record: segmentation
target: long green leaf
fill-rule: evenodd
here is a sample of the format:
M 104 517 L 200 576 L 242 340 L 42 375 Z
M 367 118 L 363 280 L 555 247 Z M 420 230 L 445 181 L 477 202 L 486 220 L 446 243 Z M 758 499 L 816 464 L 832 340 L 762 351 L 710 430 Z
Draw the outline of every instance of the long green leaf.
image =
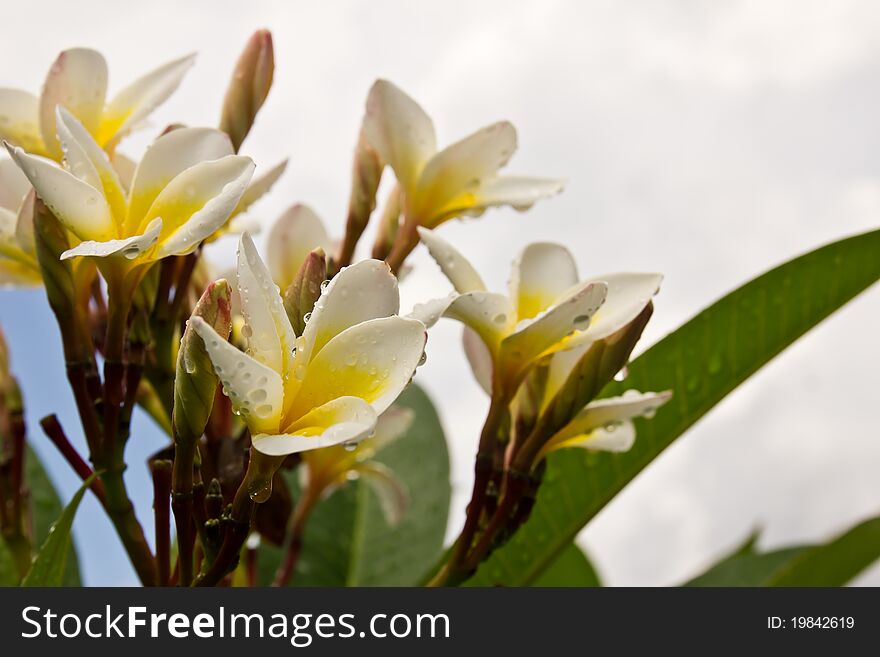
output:
M 22 581 L 22 587 L 44 587 L 63 586 L 65 579 L 66 562 L 71 545 L 71 532 L 73 521 L 83 496 L 96 475 L 92 474 L 83 484 L 74 495 L 57 520 L 48 531 L 48 535 L 37 554 L 28 573 Z
M 602 585 L 595 569 L 585 554 L 576 544 L 572 543 L 560 553 L 556 560 L 537 577 L 530 585 L 534 587 L 598 587 Z
M 808 545 L 781 549 L 765 553 L 744 554 L 725 559 L 712 567 L 704 573 L 683 585 L 689 587 L 754 587 L 771 586 L 775 576 L 793 560 L 810 549 Z
M 787 587 L 803 586 L 830 587 L 843 586 L 880 558 L 880 518 L 872 518 L 857 525 L 826 544 L 789 547 L 765 553 L 749 552 L 740 552 L 724 558 L 699 576 L 687 582 L 684 586 L 726 586 L 749 587 L 764 586 Z
M 578 532 L 614 496 L 669 445 L 741 383 L 814 326 L 880 278 L 880 229 L 833 243 L 781 265 L 737 289 L 702 312 L 633 361 L 626 382 L 609 385 L 603 395 L 621 394 L 625 389 L 652 390 L 673 389 L 674 397 L 651 421 L 636 420 L 638 436 L 635 446 L 625 454 L 590 454 L 578 449 L 551 454 L 545 479 L 530 520 L 507 545 L 497 551 L 475 574 L 476 583 L 518 585 L 533 580 L 573 539 Z
M 392 470 L 408 493 L 409 506 L 401 522 L 392 528 L 387 524 L 379 500 L 368 484 L 362 480 L 351 482 L 318 505 L 306 527 L 302 552 L 293 582 L 294 586 L 409 586 L 417 584 L 442 553 L 450 499 L 449 460 L 445 438 L 436 412 L 427 394 L 412 384 L 395 403 L 414 410 L 415 418 L 408 432 L 378 453 L 376 460 Z M 279 549 L 266 545 L 259 551 L 260 582 L 268 584 L 280 559 Z
M 26 479 L 30 497 L 35 547 L 43 544 L 46 540 L 53 523 L 58 519 L 62 512 L 64 507 L 55 488 L 44 469 L 37 455 L 33 450 L 29 448 L 26 458 Z M 62 586 L 81 586 L 78 559 L 75 544 L 71 544 L 67 560 Z

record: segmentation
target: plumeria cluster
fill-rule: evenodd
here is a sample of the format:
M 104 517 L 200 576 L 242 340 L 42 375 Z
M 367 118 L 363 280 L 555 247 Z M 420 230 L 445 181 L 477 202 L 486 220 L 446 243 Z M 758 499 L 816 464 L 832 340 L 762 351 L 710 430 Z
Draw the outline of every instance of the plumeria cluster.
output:
M 343 236 L 335 241 L 311 208 L 296 202 L 269 229 L 265 262 L 249 234 L 260 227 L 244 214 L 283 174 L 285 162 L 262 171 L 241 149 L 268 94 L 275 70 L 271 34 L 261 30 L 251 38 L 235 67 L 217 128 L 171 125 L 162 129 L 138 161 L 121 154 L 123 139 L 178 88 L 195 58 L 177 59 L 147 74 L 107 99 L 107 65 L 99 52 L 80 48 L 64 51 L 51 66 L 40 95 L 0 88 L 0 132 L 10 159 L 0 160 L 0 277 L 5 286 L 43 286 L 61 331 L 70 382 L 90 460 L 80 457 L 54 415 L 43 421 L 44 430 L 84 480 L 99 472 L 91 483 L 144 584 L 215 585 L 229 578 L 251 536 L 283 545 L 286 555 L 274 581 L 281 586 L 293 577 L 308 515 L 322 499 L 357 476 L 376 491 L 389 524 L 401 520 L 411 494 L 375 456 L 419 419 L 395 403 L 424 359 L 428 330 L 443 316 L 464 324 L 464 349 L 476 378 L 492 400 L 477 452 L 474 489 L 464 529 L 435 584 L 460 582 L 527 518 L 548 453 L 568 447 L 622 452 L 634 443 L 634 417 L 653 415 L 670 393 L 629 391 L 621 397 L 598 398 L 605 384 L 623 369 L 648 319 L 662 278 L 654 273 L 614 273 L 580 281 L 572 254 L 557 243 L 532 243 L 515 262 L 507 294 L 488 291 L 475 266 L 437 233 L 443 223 L 503 205 L 523 210 L 563 189 L 562 181 L 501 174 L 517 147 L 516 129 L 507 121 L 493 124 L 439 150 L 432 121 L 415 101 L 390 82 L 379 79 L 370 90 L 352 165 L 352 186 Z M 155 551 L 148 545 L 122 478 L 133 406 L 140 405 L 169 435 L 170 446 L 151 459 L 157 521 Z M 453 292 L 401 314 L 397 275 L 418 243 L 423 243 L 452 285 Z M 202 246 L 227 234 L 239 234 L 237 260 L 231 278 L 214 280 Z M 298 499 L 273 494 L 281 471 L 296 467 L 302 472 Z M 373 222 L 376 236 L 369 259 L 356 258 L 362 235 Z M 175 564 L 170 558 L 169 504 L 173 512 L 178 552 Z M 376 197 L 387 168 L 394 179 L 379 210 Z M 278 503 L 283 512 L 268 515 L 259 511 Z

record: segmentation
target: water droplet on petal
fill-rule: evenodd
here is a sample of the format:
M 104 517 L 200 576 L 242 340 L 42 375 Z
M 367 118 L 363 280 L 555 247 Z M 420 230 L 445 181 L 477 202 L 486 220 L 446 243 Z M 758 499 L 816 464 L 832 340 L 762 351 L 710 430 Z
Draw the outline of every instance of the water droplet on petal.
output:
M 248 494 L 251 500 L 257 503 L 262 503 L 268 500 L 272 493 L 272 483 L 271 479 L 251 481 L 248 487 Z

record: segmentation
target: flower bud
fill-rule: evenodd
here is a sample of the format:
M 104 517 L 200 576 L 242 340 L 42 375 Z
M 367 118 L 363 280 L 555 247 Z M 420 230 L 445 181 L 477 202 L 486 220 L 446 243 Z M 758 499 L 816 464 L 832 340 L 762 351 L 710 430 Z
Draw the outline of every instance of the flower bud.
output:
M 396 239 L 400 226 L 400 218 L 402 209 L 401 198 L 402 193 L 399 186 L 395 185 L 389 194 L 384 205 L 377 234 L 372 253 L 372 258 L 383 260 L 388 256 Z
M 352 169 L 352 180 L 345 236 L 338 259 L 344 266 L 351 262 L 355 248 L 368 223 L 370 217 L 376 205 L 376 195 L 382 174 L 383 164 L 378 154 L 367 141 L 362 130 L 355 151 Z
M 239 58 L 226 93 L 219 128 L 228 134 L 237 153 L 252 126 L 256 116 L 263 104 L 271 87 L 274 71 L 274 53 L 271 33 L 267 30 L 258 30 L 251 37 Z
M 188 325 L 182 337 L 177 359 L 174 393 L 173 421 L 175 440 L 178 446 L 193 445 L 202 434 L 212 410 L 218 380 L 202 340 Z M 192 315 L 200 317 L 206 322 L 225 340 L 231 332 L 231 291 L 226 279 L 221 279 L 209 285 L 195 307 Z
M 327 267 L 325 254 L 322 248 L 317 248 L 308 255 L 299 270 L 295 279 L 286 290 L 283 298 L 285 310 L 292 325 L 297 335 L 302 335 L 306 324 L 305 315 L 311 312 L 315 303 L 322 293 L 321 287 L 327 275 Z

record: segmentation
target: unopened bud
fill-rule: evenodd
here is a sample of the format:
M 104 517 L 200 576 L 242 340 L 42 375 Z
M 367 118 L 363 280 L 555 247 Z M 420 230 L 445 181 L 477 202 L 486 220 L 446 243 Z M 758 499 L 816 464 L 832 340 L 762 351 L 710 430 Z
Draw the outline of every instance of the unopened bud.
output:
M 228 134 L 237 153 L 252 126 L 256 116 L 263 104 L 271 87 L 274 71 L 274 53 L 271 33 L 267 30 L 258 30 L 251 37 L 239 58 L 225 96 L 220 123 L 220 129 Z
M 306 257 L 293 282 L 286 290 L 284 296 L 284 304 L 286 312 L 297 335 L 302 335 L 306 322 L 305 315 L 312 312 L 315 303 L 322 293 L 322 283 L 326 280 L 327 272 L 326 258 L 323 249 L 319 248 L 314 250 Z
M 354 156 L 352 170 L 352 180 L 345 236 L 337 259 L 345 266 L 351 262 L 355 248 L 369 221 L 371 215 L 376 206 L 376 195 L 382 174 L 383 164 L 378 154 L 367 141 L 362 130 L 360 134 Z
M 173 420 L 175 440 L 179 446 L 193 445 L 202 434 L 212 410 L 218 379 L 201 339 L 188 324 L 182 338 L 177 360 L 174 395 Z M 231 330 L 231 291 L 226 279 L 221 279 L 209 285 L 195 307 L 193 315 L 201 318 L 213 328 L 221 338 L 227 339 Z
M 395 185 L 387 198 L 381 214 L 377 236 L 373 246 L 372 257 L 376 259 L 383 260 L 388 256 L 396 239 L 400 227 L 401 205 L 401 191 L 399 186 Z

